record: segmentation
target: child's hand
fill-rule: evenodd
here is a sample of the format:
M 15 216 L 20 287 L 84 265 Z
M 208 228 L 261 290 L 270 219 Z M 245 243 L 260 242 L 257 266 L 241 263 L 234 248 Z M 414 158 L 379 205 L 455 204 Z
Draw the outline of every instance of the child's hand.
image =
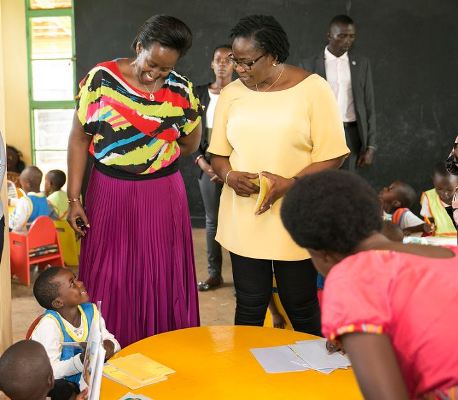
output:
M 106 352 L 105 359 L 105 361 L 111 358 L 114 354 L 114 343 L 110 340 L 104 340 L 103 344 Z
M 88 388 L 86 388 L 75 397 L 75 400 L 87 400 L 88 398 Z
M 336 352 L 340 352 L 343 354 L 345 354 L 345 352 L 340 342 L 336 340 L 327 340 L 326 343 L 326 347 L 329 353 L 332 354 Z
M 436 231 L 436 227 L 434 223 L 430 224 L 425 223 L 423 226 L 423 229 L 425 233 L 432 235 L 434 235 L 435 231 Z
M 279 313 L 272 313 L 272 317 L 273 325 L 274 328 L 284 329 L 286 324 L 286 322 L 283 316 Z

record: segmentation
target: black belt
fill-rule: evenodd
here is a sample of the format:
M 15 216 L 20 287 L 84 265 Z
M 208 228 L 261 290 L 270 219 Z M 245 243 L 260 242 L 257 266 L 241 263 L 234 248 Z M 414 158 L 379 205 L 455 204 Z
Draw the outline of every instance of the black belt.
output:
M 357 126 L 357 121 L 354 121 L 350 122 L 343 122 L 344 128 L 353 127 Z

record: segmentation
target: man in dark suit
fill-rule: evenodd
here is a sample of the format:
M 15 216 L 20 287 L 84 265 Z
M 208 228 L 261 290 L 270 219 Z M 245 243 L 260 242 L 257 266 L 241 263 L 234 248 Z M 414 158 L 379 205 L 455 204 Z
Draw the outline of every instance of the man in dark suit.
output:
M 209 155 L 207 151 L 210 141 L 216 103 L 221 90 L 232 81 L 233 66 L 228 57 L 232 52 L 230 45 L 222 45 L 216 47 L 214 51 L 211 67 L 215 75 L 215 80 L 211 83 L 199 86 L 197 86 L 195 91 L 201 102 L 204 112 L 202 119 L 202 134 L 200 146 L 193 156 L 197 168 L 199 180 L 199 186 L 204 205 L 206 217 L 207 251 L 208 271 L 209 275 L 207 279 L 198 283 L 198 291 L 206 291 L 220 287 L 224 283 L 221 272 L 222 262 L 222 253 L 220 244 L 215 239 L 217 227 L 219 204 L 223 183 L 211 168 Z
M 324 77 L 329 83 L 336 97 L 344 125 L 347 144 L 351 151 L 342 168 L 354 171 L 358 168 L 372 164 L 376 147 L 376 114 L 371 69 L 368 59 L 360 55 L 354 54 L 351 49 L 356 33 L 354 22 L 351 18 L 345 15 L 338 15 L 331 20 L 327 34 L 328 44 L 324 50 L 317 55 L 308 59 L 303 62 L 303 67 Z

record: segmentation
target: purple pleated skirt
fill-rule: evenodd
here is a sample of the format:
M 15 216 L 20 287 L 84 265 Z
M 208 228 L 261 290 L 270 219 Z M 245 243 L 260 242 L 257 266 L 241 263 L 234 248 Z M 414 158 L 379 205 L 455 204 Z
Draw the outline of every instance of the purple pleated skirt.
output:
M 84 283 L 93 302 L 102 301 L 102 314 L 106 321 L 107 329 L 113 334 L 123 347 L 146 337 L 160 333 L 199 325 L 199 314 L 192 235 L 187 198 L 182 177 L 179 172 L 161 178 L 139 181 L 131 181 L 112 178 L 101 173 L 94 168 L 89 183 L 86 198 L 86 210 L 90 225 L 87 235 L 82 241 L 79 276 Z

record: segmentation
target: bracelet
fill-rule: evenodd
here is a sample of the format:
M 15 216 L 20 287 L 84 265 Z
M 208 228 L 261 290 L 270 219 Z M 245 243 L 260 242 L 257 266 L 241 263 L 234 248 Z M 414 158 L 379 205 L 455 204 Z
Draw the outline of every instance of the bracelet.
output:
M 80 202 L 80 198 L 68 198 L 67 200 L 69 204 L 72 203 L 76 202 Z
M 233 172 L 233 170 L 231 169 L 226 173 L 225 180 L 226 185 L 230 186 L 228 184 L 228 177 L 231 172 Z
M 198 164 L 198 161 L 205 156 L 201 154 L 202 155 L 197 156 L 194 161 L 195 164 Z

